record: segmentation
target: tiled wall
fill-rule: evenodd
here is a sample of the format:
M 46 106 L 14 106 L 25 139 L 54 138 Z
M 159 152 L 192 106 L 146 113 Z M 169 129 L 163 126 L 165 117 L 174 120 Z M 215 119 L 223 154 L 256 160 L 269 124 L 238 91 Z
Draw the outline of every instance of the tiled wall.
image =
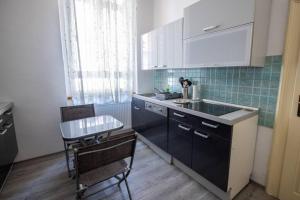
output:
M 282 60 L 282 56 L 273 56 L 269 57 L 266 57 L 265 67 L 261 68 L 249 67 L 235 67 L 213 68 L 185 69 L 161 70 L 155 70 L 154 87 L 161 89 L 166 89 L 168 86 L 172 91 L 181 92 L 181 86 L 178 81 L 179 77 L 187 78 L 191 80 L 196 84 L 201 84 L 201 97 L 207 99 L 242 105 L 256 107 L 260 108 L 259 121 L 260 125 L 272 128 L 274 123 L 275 112 L 280 79 Z

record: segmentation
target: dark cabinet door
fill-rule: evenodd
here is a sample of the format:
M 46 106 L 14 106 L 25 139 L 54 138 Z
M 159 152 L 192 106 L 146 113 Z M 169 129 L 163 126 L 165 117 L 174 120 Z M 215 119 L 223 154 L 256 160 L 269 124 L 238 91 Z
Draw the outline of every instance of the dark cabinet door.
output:
M 147 110 L 145 110 L 145 114 L 143 122 L 144 120 L 145 125 L 143 129 L 140 133 L 142 135 L 154 144 L 159 147 L 163 150 L 167 152 L 168 152 L 167 143 L 168 136 L 167 125 L 167 117 L 163 116 L 160 115 Z
M 169 153 L 178 160 L 185 164 L 186 166 L 191 167 L 192 149 L 192 128 L 189 124 L 179 122 L 173 119 L 169 119 L 169 143 L 168 147 L 169 149 Z
M 205 132 L 200 129 L 195 129 L 193 135 L 193 144 L 192 165 L 192 169 L 197 172 L 202 176 L 223 190 L 227 192 L 228 179 L 229 169 L 230 156 L 231 142 L 222 138 L 217 135 L 210 133 Z
M 18 151 L 17 143 L 16 139 L 15 130 L 14 128 L 12 116 L 7 116 L 9 117 L 5 117 L 5 122 L 1 125 L 0 130 L 0 189 L 3 184 L 12 164 L 13 163 Z
M 135 131 L 139 133 L 143 132 L 143 131 L 145 127 L 145 102 L 141 100 L 134 98 L 133 97 L 131 105 L 132 115 L 132 127 Z
M 13 121 L 11 121 L 10 124 L 7 125 L 7 134 L 5 138 L 6 139 L 5 141 L 7 149 L 7 161 L 10 165 L 11 164 L 13 163 L 18 151 L 16 136 Z

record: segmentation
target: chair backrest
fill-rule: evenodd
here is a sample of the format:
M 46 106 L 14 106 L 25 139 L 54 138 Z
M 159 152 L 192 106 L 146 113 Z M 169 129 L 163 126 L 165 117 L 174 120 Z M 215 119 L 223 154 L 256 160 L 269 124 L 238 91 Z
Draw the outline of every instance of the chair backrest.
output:
M 60 108 L 61 112 L 61 121 L 64 122 L 69 121 L 86 118 L 89 117 L 94 117 L 95 115 L 94 104 L 85 104 L 87 105 L 82 105 L 72 106 L 62 107 Z
M 90 146 L 82 147 L 75 150 L 75 162 L 77 173 L 82 174 L 89 171 L 112 163 L 118 161 L 131 157 L 130 166 L 131 167 L 134 155 L 137 137 L 134 131 L 129 132 L 121 134 L 110 137 L 99 144 L 95 144 Z

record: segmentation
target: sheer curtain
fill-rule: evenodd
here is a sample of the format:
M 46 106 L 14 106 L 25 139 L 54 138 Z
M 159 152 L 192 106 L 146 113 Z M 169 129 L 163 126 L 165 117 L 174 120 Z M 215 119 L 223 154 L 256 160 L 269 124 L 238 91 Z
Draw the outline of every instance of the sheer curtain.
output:
M 136 64 L 136 0 L 60 0 L 60 15 L 62 39 L 68 93 L 72 96 L 73 102 L 75 104 L 95 103 L 102 104 L 121 103 L 130 101 L 133 88 L 133 83 L 134 71 Z

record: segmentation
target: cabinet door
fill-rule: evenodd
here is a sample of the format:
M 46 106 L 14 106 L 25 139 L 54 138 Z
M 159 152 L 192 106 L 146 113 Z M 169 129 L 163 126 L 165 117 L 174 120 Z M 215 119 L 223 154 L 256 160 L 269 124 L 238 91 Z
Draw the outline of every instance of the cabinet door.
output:
M 186 39 L 209 32 L 218 31 L 252 22 L 254 21 L 254 14 L 255 0 L 228 0 L 224 1 L 216 0 L 202 0 L 184 9 L 184 20 L 185 18 L 184 27 L 184 39 Z
M 163 150 L 167 152 L 168 152 L 167 146 L 168 134 L 167 125 L 168 121 L 166 116 L 163 116 L 145 109 L 145 112 L 143 121 L 145 124 L 145 128 L 139 133 L 142 135 L 146 138 L 151 142 Z
M 184 67 L 213 67 L 236 66 L 249 66 L 250 64 L 251 51 L 252 39 L 252 30 L 253 24 L 248 24 L 242 26 L 213 33 L 200 35 L 200 36 L 185 40 L 184 43 Z
M 7 125 L 7 132 L 5 144 L 7 148 L 6 155 L 7 153 L 8 161 L 7 159 L 8 164 L 12 164 L 13 163 L 18 151 L 16 136 L 13 121 L 11 121 L 10 124 Z
M 171 38 L 168 37 L 168 28 L 172 25 L 167 25 L 162 27 L 157 30 L 158 48 L 158 68 L 164 68 L 172 66 L 172 58 L 170 58 L 171 56 L 171 52 L 172 50 L 168 48 Z
M 5 167 L 8 163 L 7 162 L 7 155 L 6 151 L 7 151 L 6 147 L 6 143 L 5 138 L 6 138 L 7 130 L 5 129 L 1 129 L 0 132 L 0 172 L 1 170 L 1 169 Z
M 230 141 L 224 139 L 213 134 L 205 132 L 200 129 L 194 130 L 193 139 L 192 167 L 192 169 L 211 182 L 220 188 L 227 193 L 228 177 L 229 172 L 230 152 L 231 145 Z
M 147 70 L 152 69 L 157 67 L 158 63 L 157 64 L 158 60 L 157 55 L 158 54 L 157 49 L 157 31 L 152 31 L 141 36 L 141 56 L 142 68 L 143 70 Z
M 181 19 L 174 22 L 164 26 L 159 29 L 158 30 L 158 68 L 175 68 L 182 67 L 183 63 L 182 61 L 183 55 L 183 19 Z
M 173 34 L 174 40 L 173 44 L 171 47 L 173 50 L 173 59 L 174 63 L 173 64 L 173 68 L 182 68 L 183 66 L 183 25 L 184 21 L 182 18 L 174 23 L 173 28 L 171 31 L 171 34 Z
M 190 125 L 183 123 L 177 121 L 172 119 L 169 119 L 169 136 L 168 145 L 169 153 L 178 160 L 185 164 L 186 166 L 191 167 L 192 147 L 192 129 Z
M 143 132 L 145 125 L 144 121 L 145 113 L 145 102 L 141 100 L 134 98 L 133 97 L 131 105 L 132 115 L 132 127 L 136 132 L 141 133 Z

